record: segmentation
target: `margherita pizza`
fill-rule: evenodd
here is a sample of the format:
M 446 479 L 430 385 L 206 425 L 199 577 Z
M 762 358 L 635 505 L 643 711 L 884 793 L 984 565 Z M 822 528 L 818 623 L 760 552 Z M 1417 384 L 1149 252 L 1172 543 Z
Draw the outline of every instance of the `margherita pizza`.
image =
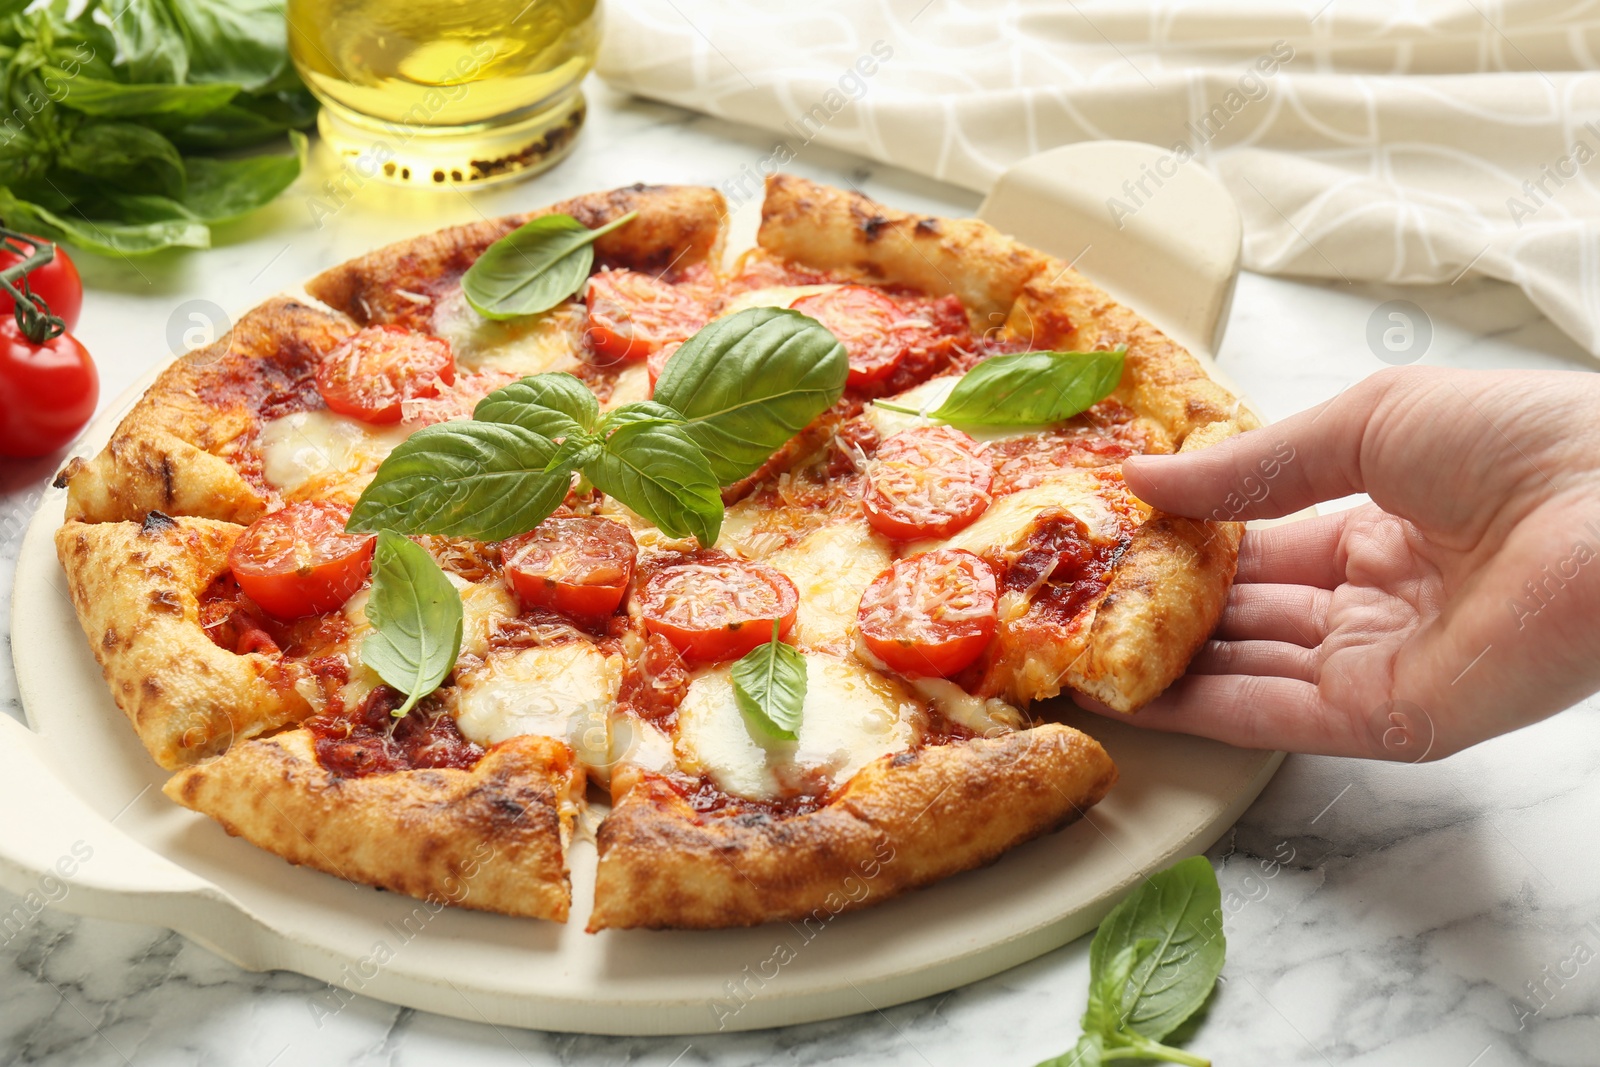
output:
M 61 472 L 69 506 L 56 542 L 79 617 L 115 699 L 170 780 L 166 795 L 266 850 L 354 882 L 513 915 L 565 921 L 571 899 L 565 851 L 586 803 L 602 809 L 591 928 L 743 926 L 875 902 L 994 860 L 1011 847 L 1073 821 L 1111 789 L 1118 772 L 1098 742 L 1033 705 L 1068 689 L 1131 713 L 1172 683 L 1217 622 L 1232 577 L 1241 527 L 1155 513 L 1123 485 L 1122 458 L 1203 447 L 1254 423 L 1186 351 L 1068 267 L 977 222 L 897 213 L 859 196 L 779 175 L 769 180 L 757 248 L 725 256 L 723 198 L 710 188 L 636 186 L 410 240 L 342 265 L 246 314 L 226 338 L 169 366 L 96 456 Z

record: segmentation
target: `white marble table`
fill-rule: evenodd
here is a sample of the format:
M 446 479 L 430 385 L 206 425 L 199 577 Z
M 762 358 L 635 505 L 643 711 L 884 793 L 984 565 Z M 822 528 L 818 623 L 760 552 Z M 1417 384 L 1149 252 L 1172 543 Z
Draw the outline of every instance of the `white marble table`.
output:
M 1438 763 L 1410 767 L 1291 756 L 1261 798 L 1212 852 L 1227 899 L 1229 952 L 1223 984 L 1189 1047 L 1223 1064 L 1588 1065 L 1600 1063 L 1600 851 L 1594 832 L 1600 807 L 1600 724 L 1590 706 Z M 204 1064 L 219 1067 L 318 1064 L 792 1064 L 1029 1065 L 1072 1046 L 1087 993 L 1087 938 L 1014 970 L 940 997 L 826 1023 L 748 1034 L 660 1039 L 605 1038 L 500 1030 L 361 999 L 319 1026 L 311 1006 L 323 984 L 290 973 L 247 974 L 167 931 L 44 912 L 11 939 L 0 930 L 0 1064 Z M 99 358 L 108 402 L 166 352 L 167 322 L 191 299 L 239 310 L 330 263 L 417 231 L 638 180 L 721 183 L 769 154 L 768 135 L 664 107 L 626 101 L 596 86 L 590 126 L 572 160 L 535 182 L 476 195 L 398 195 L 378 186 L 321 188 L 326 173 L 306 177 L 274 207 L 224 233 L 222 248 L 168 259 L 83 264 L 90 291 L 80 336 Z M 1433 342 L 1422 362 L 1456 367 L 1594 367 L 1512 287 L 1478 279 L 1427 289 L 1304 283 L 1245 275 L 1220 363 L 1273 419 L 1313 404 L 1383 366 L 1364 340 L 1374 308 L 1391 299 L 1411 299 L 1432 318 Z M 976 209 L 974 194 L 812 147 L 789 169 L 824 180 L 849 179 L 886 202 L 956 215 Z M 8 603 L 19 532 L 52 466 L 0 464 L 0 595 Z M 0 708 L 20 718 L 8 649 L 0 658 Z M 0 913 L 17 901 L 0 891 Z

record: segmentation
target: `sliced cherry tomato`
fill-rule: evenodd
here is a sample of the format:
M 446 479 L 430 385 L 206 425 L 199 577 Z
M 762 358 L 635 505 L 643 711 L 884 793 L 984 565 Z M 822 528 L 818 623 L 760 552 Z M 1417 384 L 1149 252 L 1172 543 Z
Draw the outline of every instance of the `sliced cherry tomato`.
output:
M 647 359 L 647 365 L 650 395 L 653 396 L 658 380 L 664 372 L 667 361 L 681 346 L 681 342 L 675 341 L 667 343 L 650 354 Z
M 992 569 L 977 555 L 961 550 L 942 549 L 903 558 L 879 575 L 863 594 L 858 615 L 858 630 L 869 651 L 892 669 L 907 676 L 947 677 L 974 663 L 987 647 L 997 630 L 997 583 Z
M 900 432 L 884 441 L 867 469 L 863 497 L 863 507 L 869 524 L 887 537 L 903 540 L 930 537 L 946 537 L 970 524 L 987 509 L 992 500 L 993 467 L 983 446 L 966 434 L 949 426 L 928 426 Z
M 610 360 L 643 360 L 669 342 L 686 340 L 704 326 L 709 316 L 708 309 L 697 297 L 653 276 L 629 270 L 607 270 L 593 275 L 589 280 L 585 300 L 588 312 L 588 337 L 593 350 Z
M 0 456 L 33 457 L 51 454 L 72 440 L 92 415 L 100 393 L 96 367 L 84 348 L 69 332 L 37 345 L 21 333 L 10 311 L 0 321 Z
M 637 552 L 636 540 L 626 525 L 612 520 L 587 517 L 549 518 L 531 532 L 503 542 L 501 549 L 507 583 L 526 606 L 547 608 L 573 616 L 594 618 L 609 615 L 617 609 L 632 579 Z
M 455 384 L 456 365 L 449 343 L 440 338 L 412 332 L 396 326 L 385 325 L 364 327 L 323 358 L 316 372 L 316 387 L 331 410 L 377 425 L 401 421 L 403 400 L 437 397 L 441 387 Z
M 904 359 L 909 349 L 906 338 L 901 335 L 900 324 L 906 317 L 898 306 L 884 294 L 865 286 L 847 285 L 835 290 L 800 298 L 791 304 L 791 308 L 815 319 L 832 332 L 847 351 L 850 366 L 848 385 L 861 386 L 887 378 Z
M 780 636 L 787 634 L 795 621 L 799 594 L 790 580 L 776 570 L 758 563 L 729 559 L 677 564 L 655 572 L 644 586 L 642 609 L 645 627 L 653 634 L 664 636 L 688 660 L 710 662 L 736 659 L 771 639 L 773 621 L 778 620 Z
M 368 580 L 376 540 L 373 535 L 345 533 L 350 509 L 328 501 L 292 503 L 258 519 L 235 541 L 229 556 L 233 575 L 246 594 L 268 614 L 285 620 L 334 611 L 344 605 Z
M 26 279 L 29 290 L 44 299 L 52 313 L 64 321 L 67 332 L 75 329 L 81 311 L 83 292 L 80 276 L 72 260 L 61 246 L 55 244 L 53 261 L 29 272 Z M 25 258 L 4 247 L 0 247 L 0 271 L 9 268 Z M 0 315 L 7 319 L 13 318 L 15 301 L 0 289 Z

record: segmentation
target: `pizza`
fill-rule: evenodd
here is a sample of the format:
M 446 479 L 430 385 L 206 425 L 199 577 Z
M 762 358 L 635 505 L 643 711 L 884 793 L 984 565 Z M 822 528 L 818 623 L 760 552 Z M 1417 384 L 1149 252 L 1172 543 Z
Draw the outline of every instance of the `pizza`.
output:
M 228 336 L 169 365 L 92 459 L 74 459 L 57 478 L 68 499 L 56 546 L 78 616 L 113 697 L 168 780 L 165 794 L 263 849 L 354 883 L 510 915 L 565 922 L 572 904 L 567 854 L 575 835 L 593 833 L 599 859 L 589 929 L 737 927 L 864 906 L 995 860 L 1009 849 L 1074 821 L 1111 790 L 1118 773 L 1100 743 L 1062 722 L 1045 699 L 1068 691 L 1132 713 L 1176 679 L 1217 622 L 1233 576 L 1241 526 L 1160 514 L 1130 494 L 1119 474 L 1125 456 L 1201 448 L 1256 423 L 1189 353 L 1065 264 L 974 221 L 900 213 L 856 195 L 780 174 L 769 178 L 756 246 L 733 255 L 725 246 L 726 204 L 714 189 L 638 185 L 414 238 L 335 267 L 242 316 Z

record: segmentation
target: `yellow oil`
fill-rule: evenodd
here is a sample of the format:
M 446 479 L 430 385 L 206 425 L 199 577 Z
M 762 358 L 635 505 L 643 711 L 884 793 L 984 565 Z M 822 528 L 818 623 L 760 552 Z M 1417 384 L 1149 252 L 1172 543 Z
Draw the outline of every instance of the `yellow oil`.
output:
M 301 75 L 324 106 L 322 132 L 336 150 L 348 156 L 383 156 L 384 176 L 392 180 L 439 184 L 488 180 L 543 169 L 568 151 L 584 110 L 579 84 L 592 65 L 598 44 L 597 0 L 288 0 L 290 50 Z

